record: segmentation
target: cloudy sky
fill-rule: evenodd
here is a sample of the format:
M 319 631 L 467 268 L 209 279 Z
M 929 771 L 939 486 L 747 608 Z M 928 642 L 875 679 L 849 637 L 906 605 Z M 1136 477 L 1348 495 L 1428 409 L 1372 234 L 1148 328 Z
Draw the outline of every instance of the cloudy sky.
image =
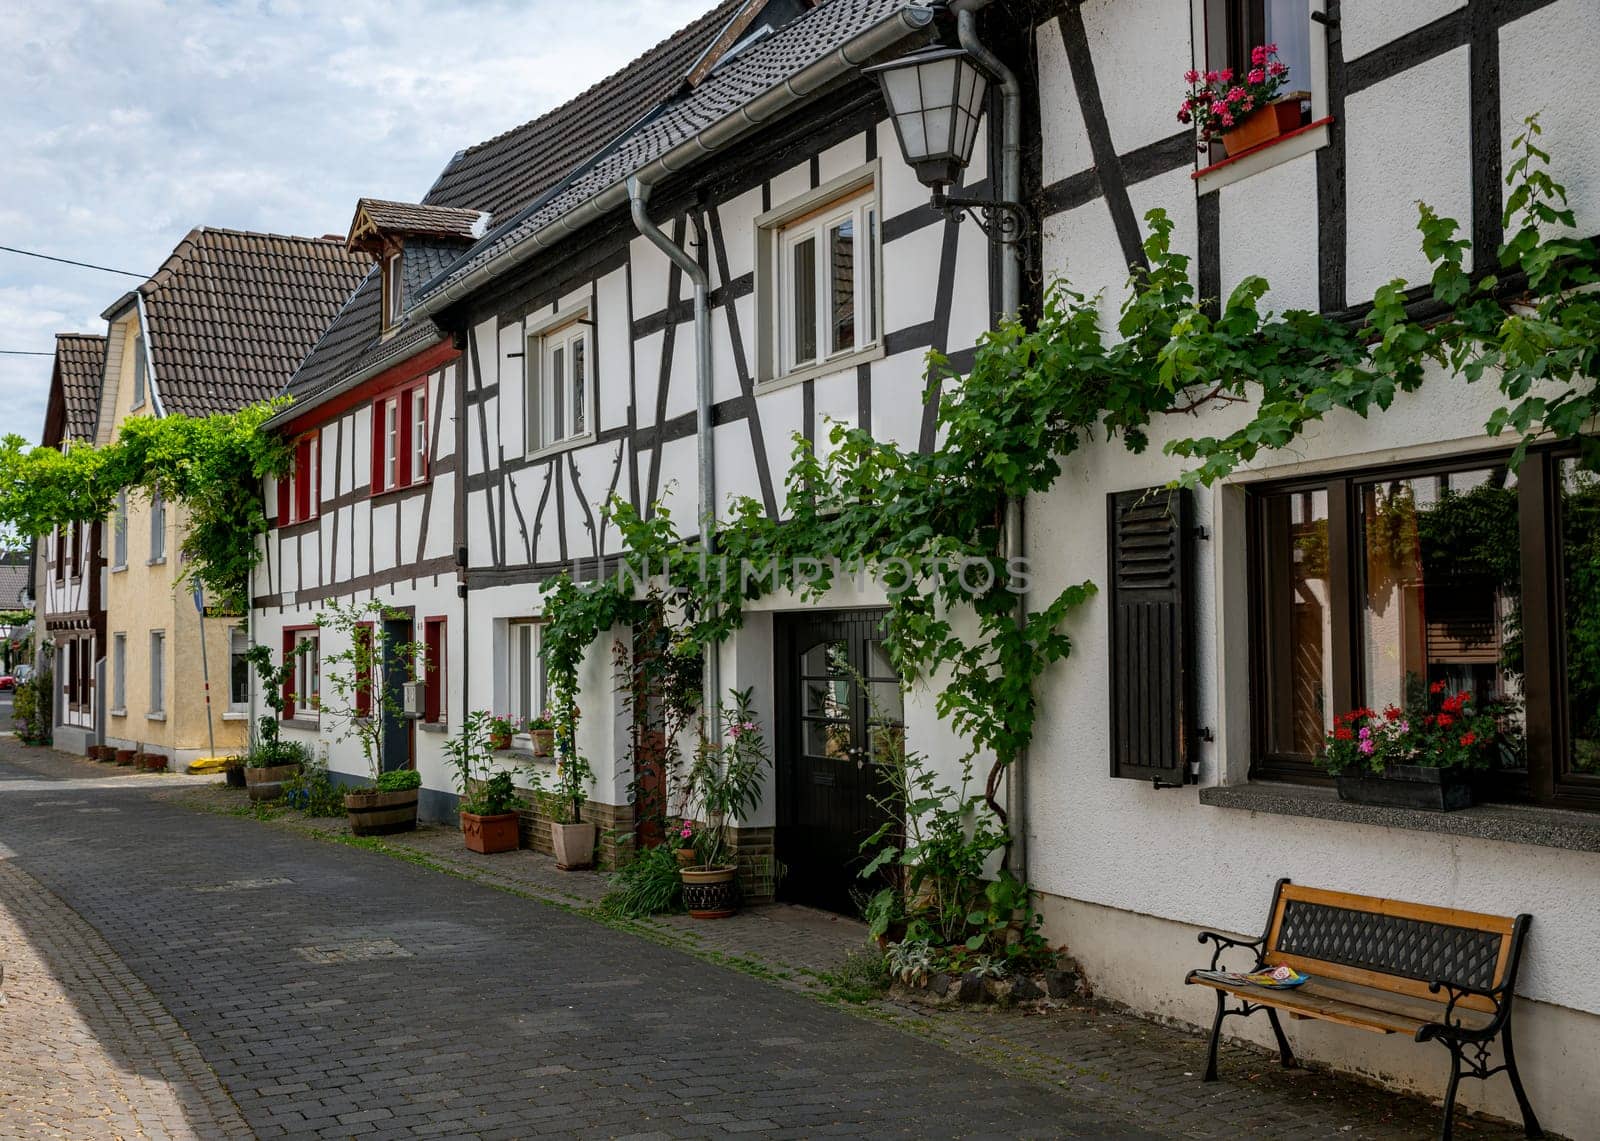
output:
M 200 224 L 312 235 L 345 231 L 359 195 L 416 201 L 454 152 L 528 120 L 579 92 L 708 9 L 714 0 L 522 0 L 349 0 L 218 2 L 3 0 L 0 14 L 0 244 L 142 273 L 152 272 L 188 230 Z M 98 314 L 138 281 L 0 252 L 0 350 L 52 351 L 56 331 L 105 331 Z M 0 354 L 0 434 L 40 435 L 51 357 Z

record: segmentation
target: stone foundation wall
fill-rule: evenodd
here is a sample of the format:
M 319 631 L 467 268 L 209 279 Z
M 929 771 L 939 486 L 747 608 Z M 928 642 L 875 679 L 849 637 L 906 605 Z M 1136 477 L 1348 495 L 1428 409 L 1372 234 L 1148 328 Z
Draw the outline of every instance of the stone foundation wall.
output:
M 744 903 L 750 905 L 769 903 L 775 899 L 776 885 L 775 828 L 769 827 L 730 828 L 732 847 L 736 856 L 739 872 L 739 880 Z
M 597 843 L 596 868 L 608 871 L 614 870 L 627 859 L 632 850 L 634 815 L 632 805 L 612 805 L 587 800 L 582 809 L 582 821 L 597 825 Z M 553 857 L 554 851 L 550 827 L 554 817 L 535 799 L 521 808 L 519 828 L 522 846 Z

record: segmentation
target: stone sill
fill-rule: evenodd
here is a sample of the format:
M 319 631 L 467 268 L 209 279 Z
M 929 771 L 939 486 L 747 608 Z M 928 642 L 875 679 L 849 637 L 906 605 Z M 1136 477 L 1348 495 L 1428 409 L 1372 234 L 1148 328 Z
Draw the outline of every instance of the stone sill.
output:
M 1334 789 L 1269 782 L 1255 782 L 1241 785 L 1205 787 L 1199 790 L 1200 803 L 1212 806 L 1281 815 L 1403 829 L 1576 851 L 1600 853 L 1600 814 L 1522 805 L 1480 805 L 1450 813 L 1363 805 L 1339 800 Z
M 443 722 L 433 722 L 418 720 L 417 725 L 419 730 L 426 733 L 443 734 L 447 732 L 447 724 Z
M 311 730 L 315 731 L 320 729 L 320 723 L 317 719 L 295 718 L 286 718 L 281 720 L 280 724 L 284 727 L 305 730 Z
M 1197 193 L 1202 195 L 1248 178 L 1252 175 L 1317 150 L 1329 144 L 1331 117 L 1323 117 L 1292 131 L 1194 172 L 1191 176 L 1197 187 Z

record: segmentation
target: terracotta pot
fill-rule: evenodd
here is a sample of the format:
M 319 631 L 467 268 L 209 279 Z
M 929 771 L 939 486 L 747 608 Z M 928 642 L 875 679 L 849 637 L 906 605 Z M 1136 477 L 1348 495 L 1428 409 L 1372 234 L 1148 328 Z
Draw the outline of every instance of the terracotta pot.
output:
M 136 750 L 123 748 L 118 748 L 114 751 L 116 764 L 123 766 L 129 766 L 133 764 Z
M 301 764 L 295 763 L 284 765 L 245 768 L 245 782 L 249 792 L 249 799 L 256 803 L 275 801 L 280 798 L 283 792 L 283 782 L 299 774 L 301 770 Z
M 388 834 L 416 829 L 419 789 L 388 792 L 377 791 L 348 793 L 343 798 L 352 832 L 359 836 Z
M 512 741 L 512 736 L 509 732 L 505 733 L 491 732 L 489 739 L 489 745 L 492 750 L 499 751 L 509 749 Z
M 471 851 L 484 854 L 491 854 L 517 850 L 519 846 L 519 818 L 516 812 L 490 815 L 480 815 L 461 811 L 460 819 L 466 846 Z
M 536 757 L 546 758 L 554 756 L 554 729 L 535 729 L 530 731 L 533 752 Z
M 681 869 L 680 875 L 683 885 L 683 899 L 691 917 L 699 919 L 713 919 L 730 917 L 737 912 L 737 867 L 724 865 L 717 866 L 697 865 Z
M 1285 99 L 1260 107 L 1222 136 L 1224 147 L 1230 158 L 1299 128 L 1302 124 L 1299 100 Z
M 689 867 L 695 865 L 697 858 L 697 854 L 694 848 L 690 847 L 680 848 L 675 850 L 675 857 L 680 868 Z
M 156 772 L 166 771 L 167 759 L 164 754 L 156 753 L 141 753 L 138 757 L 138 764 L 141 771 Z
M 597 828 L 594 823 L 563 824 L 551 822 L 552 839 L 557 865 L 563 871 L 593 867 Z

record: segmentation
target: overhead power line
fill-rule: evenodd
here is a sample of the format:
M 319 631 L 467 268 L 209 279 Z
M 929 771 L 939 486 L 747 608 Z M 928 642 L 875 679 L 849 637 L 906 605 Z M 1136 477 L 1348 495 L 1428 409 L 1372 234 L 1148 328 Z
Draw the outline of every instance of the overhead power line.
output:
M 49 351 L 29 350 L 0 350 L 0 355 L 25 355 L 48 356 L 54 356 L 55 354 Z
M 71 259 L 59 257 L 8 246 L 0 245 L 0 250 L 16 254 L 93 270 L 142 279 L 148 278 L 148 274 L 122 270 Z

